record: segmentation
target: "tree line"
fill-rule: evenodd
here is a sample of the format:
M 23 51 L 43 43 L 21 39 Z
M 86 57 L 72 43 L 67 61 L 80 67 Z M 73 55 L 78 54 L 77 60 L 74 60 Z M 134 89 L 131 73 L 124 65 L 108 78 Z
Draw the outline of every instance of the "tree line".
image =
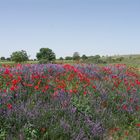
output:
M 28 61 L 32 60 L 31 61 L 36 61 L 36 60 L 40 63 L 47 63 L 54 62 L 56 59 L 56 54 L 49 48 L 40 48 L 39 52 L 36 53 L 36 59 L 33 60 L 28 58 L 30 58 L 30 57 L 25 50 L 17 51 L 13 52 L 10 56 L 9 58 L 5 58 L 3 55 L 0 59 L 0 60 L 5 61 L 5 60 L 9 61 L 13 61 L 17 63 L 19 63 Z M 65 57 L 61 57 L 57 60 L 63 61 L 64 60 L 68 60 L 72 61 L 71 60 L 77 61 L 79 62 L 80 61 L 92 63 L 109 63 L 120 62 L 125 59 L 123 58 L 125 57 L 119 57 L 115 59 L 111 57 L 106 57 L 102 56 L 102 58 L 100 55 L 90 56 L 86 56 L 84 53 L 81 57 L 79 53 L 80 52 L 75 52 L 74 51 L 73 56 L 67 56 L 64 58 Z
M 40 51 L 36 53 L 36 58 L 38 58 L 33 60 L 38 60 L 40 64 L 41 63 L 45 63 L 52 62 L 56 60 L 56 54 L 49 48 L 42 48 L 39 50 Z M 0 60 L 5 61 L 5 60 L 9 61 L 13 61 L 17 63 L 19 63 L 31 60 L 28 58 L 30 57 L 25 50 L 20 50 L 22 51 L 16 51 L 11 54 L 10 57 L 6 58 L 3 55 L 0 59 Z M 81 58 L 80 55 L 78 52 L 74 52 L 73 56 L 72 57 L 70 56 L 66 56 L 65 58 L 61 57 L 60 56 L 59 60 L 77 60 L 77 61 L 81 59 L 82 58 L 84 60 L 88 59 L 87 58 L 86 54 L 85 56 L 84 54 Z

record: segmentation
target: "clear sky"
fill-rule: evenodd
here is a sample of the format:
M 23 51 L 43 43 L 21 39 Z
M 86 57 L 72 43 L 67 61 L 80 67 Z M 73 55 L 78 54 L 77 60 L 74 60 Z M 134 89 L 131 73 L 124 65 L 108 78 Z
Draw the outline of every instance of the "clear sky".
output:
M 73 52 L 77 51 L 81 54 L 92 55 L 100 54 L 98 55 L 130 54 L 140 54 L 140 0 L 0 0 L 0 56 L 9 57 L 13 51 L 26 50 L 29 55 L 31 55 L 31 58 L 35 58 L 36 54 L 40 48 L 45 47 L 51 48 L 55 52 L 57 57 L 64 56 L 72 56 Z

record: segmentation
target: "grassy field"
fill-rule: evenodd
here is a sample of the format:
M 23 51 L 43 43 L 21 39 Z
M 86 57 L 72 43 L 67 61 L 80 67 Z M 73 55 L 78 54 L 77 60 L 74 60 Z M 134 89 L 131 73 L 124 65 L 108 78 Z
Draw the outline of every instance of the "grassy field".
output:
M 129 66 L 140 67 L 140 55 L 121 55 L 119 56 L 113 56 L 105 57 L 101 57 L 100 60 L 103 60 L 99 63 L 95 63 L 95 62 L 94 58 L 93 60 L 88 59 L 85 61 L 80 60 L 79 62 L 76 62 L 72 60 L 58 60 L 58 59 L 53 63 L 60 64 L 71 64 L 80 63 L 95 64 L 105 65 L 110 64 L 115 64 L 119 63 L 121 64 L 125 64 Z M 8 61 L 4 60 L 6 61 L 0 61 L 0 64 L 16 64 L 12 61 Z M 24 62 L 23 64 L 27 63 L 28 64 L 37 64 L 40 62 L 36 61 L 26 61 L 28 62 Z M 120 59 L 118 58 L 122 58 L 121 61 L 116 59 Z

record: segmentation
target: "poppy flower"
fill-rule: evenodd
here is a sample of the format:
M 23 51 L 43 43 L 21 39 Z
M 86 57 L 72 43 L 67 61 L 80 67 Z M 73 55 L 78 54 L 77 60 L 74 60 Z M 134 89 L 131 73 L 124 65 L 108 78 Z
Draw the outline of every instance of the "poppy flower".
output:
M 139 123 L 135 125 L 138 127 L 140 127 L 140 123 Z
M 12 109 L 12 105 L 11 104 L 7 104 L 7 108 L 10 109 Z
M 40 89 L 39 88 L 39 86 L 37 85 L 33 88 L 36 90 Z

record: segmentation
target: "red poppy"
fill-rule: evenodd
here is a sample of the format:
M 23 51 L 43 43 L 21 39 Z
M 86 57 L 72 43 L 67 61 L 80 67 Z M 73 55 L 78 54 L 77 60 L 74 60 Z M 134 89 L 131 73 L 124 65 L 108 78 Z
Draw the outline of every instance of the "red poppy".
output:
M 15 86 L 11 86 L 10 90 L 13 91 L 17 88 Z
M 49 87 L 47 84 L 45 87 L 46 91 Z
M 39 88 L 39 86 L 37 85 L 33 88 L 36 90 L 40 89 Z
M 32 87 L 34 85 L 32 84 L 26 84 L 27 87 Z
M 135 107 L 136 111 L 140 110 L 140 106 L 137 106 Z
M 124 135 L 125 133 L 125 136 L 127 136 L 129 135 L 128 131 L 125 131 Z
M 68 91 L 71 93 L 73 93 L 73 90 L 71 89 Z
M 2 91 L 5 93 L 8 91 L 5 89 Z
M 83 94 L 86 95 L 87 93 L 85 90 Z
M 138 127 L 140 127 L 140 123 L 139 123 L 135 125 Z
M 138 80 L 135 81 L 137 85 L 140 85 L 140 81 Z
M 9 74 L 10 73 L 9 69 L 5 69 L 4 75 L 5 74 Z
M 18 82 L 18 80 L 14 79 L 12 81 L 13 86 L 14 84 L 15 86 Z
M 11 104 L 7 104 L 7 108 L 10 109 L 12 109 L 12 105 Z
M 121 130 L 119 129 L 121 128 L 115 128 L 112 130 L 117 131 Z
M 122 108 L 123 110 L 127 110 L 127 105 L 123 105 Z

